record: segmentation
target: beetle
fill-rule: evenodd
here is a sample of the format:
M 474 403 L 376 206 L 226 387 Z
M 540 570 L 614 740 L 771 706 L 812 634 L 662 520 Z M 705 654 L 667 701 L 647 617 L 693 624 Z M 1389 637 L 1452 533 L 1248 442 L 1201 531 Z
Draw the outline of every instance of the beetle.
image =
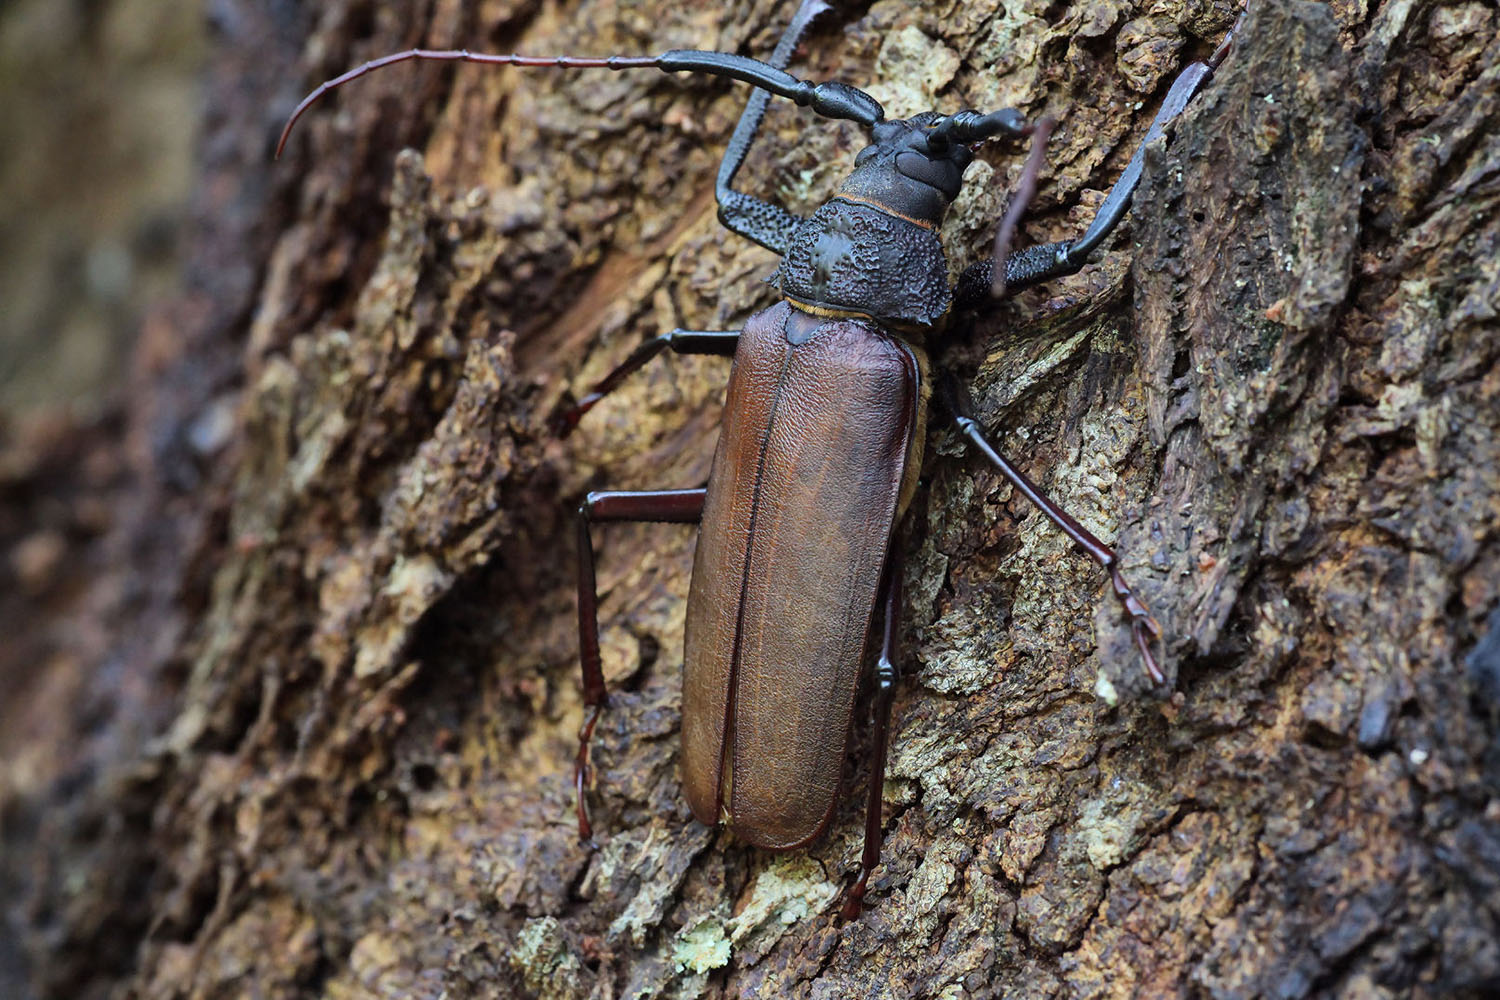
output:
M 1036 186 L 1052 121 L 1027 122 L 1016 110 L 936 112 L 891 121 L 871 95 L 844 83 L 809 83 L 784 71 L 796 47 L 825 2 L 804 0 L 767 61 L 715 51 L 675 50 L 653 57 L 540 57 L 415 49 L 376 59 L 319 86 L 294 110 L 277 146 L 278 156 L 296 120 L 325 92 L 396 61 L 425 60 L 556 68 L 656 69 L 731 77 L 756 87 L 725 150 L 715 186 L 722 225 L 782 257 L 773 280 L 781 301 L 751 317 L 740 331 L 674 330 L 647 341 L 558 419 L 557 431 L 565 436 L 596 403 L 662 351 L 733 356 L 720 435 L 707 485 L 689 489 L 589 493 L 577 514 L 579 638 L 586 719 L 581 728 L 574 772 L 579 837 L 592 840 L 586 803 L 591 736 L 608 699 L 599 650 L 592 526 L 625 520 L 700 524 L 688 600 L 680 764 L 685 797 L 698 821 L 724 825 L 751 846 L 779 852 L 803 847 L 825 833 L 837 805 L 867 645 L 879 621 L 872 750 L 861 873 L 846 897 L 844 916 L 856 916 L 881 849 L 881 793 L 897 669 L 895 651 L 902 577 L 900 523 L 918 483 L 932 383 L 927 345 L 957 311 L 978 309 L 1003 294 L 1077 272 L 1124 216 L 1142 172 L 1145 150 L 1210 77 L 1231 48 L 1234 30 L 1208 59 L 1190 64 L 1174 81 L 1144 141 L 1080 238 L 1010 251 L 1011 235 Z M 839 192 L 805 219 L 732 187 L 772 96 L 785 97 L 826 118 L 856 122 L 871 134 Z M 1033 140 L 1020 183 L 1000 226 L 994 256 L 968 267 L 952 287 L 938 229 L 979 143 L 994 137 Z M 1166 682 L 1151 648 L 1161 628 L 1122 576 L 1115 553 L 1047 497 L 987 440 L 964 390 L 950 379 L 938 393 L 967 441 L 1105 571 L 1151 681 Z

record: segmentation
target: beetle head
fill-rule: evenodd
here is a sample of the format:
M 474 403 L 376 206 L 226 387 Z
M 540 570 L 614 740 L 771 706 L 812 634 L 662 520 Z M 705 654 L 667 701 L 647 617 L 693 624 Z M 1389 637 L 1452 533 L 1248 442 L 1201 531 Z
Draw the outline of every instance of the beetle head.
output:
M 879 121 L 871 127 L 872 143 L 855 156 L 855 169 L 840 191 L 843 195 L 880 206 L 893 213 L 936 226 L 961 188 L 963 173 L 974 157 L 971 145 L 996 135 L 1026 136 L 1032 129 L 1018 112 L 1006 109 L 985 115 L 968 110 L 945 116 L 936 112 L 924 112 L 909 119 Z

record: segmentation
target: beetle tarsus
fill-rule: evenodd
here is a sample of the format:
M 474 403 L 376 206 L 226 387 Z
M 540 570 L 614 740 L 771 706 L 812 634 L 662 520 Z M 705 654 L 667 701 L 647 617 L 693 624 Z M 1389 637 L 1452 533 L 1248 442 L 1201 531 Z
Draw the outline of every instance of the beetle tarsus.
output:
M 847 892 L 844 903 L 841 909 L 841 919 L 848 921 L 855 920 L 862 914 L 864 897 L 870 872 L 865 870 L 856 882 Z
M 1149 677 L 1154 684 L 1161 685 L 1166 683 L 1166 678 L 1151 649 L 1151 641 L 1159 637 L 1160 631 L 1153 618 L 1149 622 L 1133 621 L 1131 625 L 1133 636 Z
M 1165 683 L 1166 679 L 1151 649 L 1151 643 L 1160 639 L 1164 631 L 1143 601 L 1135 595 L 1120 570 L 1112 552 L 1108 567 L 1112 586 L 1129 622 L 1137 646 L 1145 666 L 1146 671 L 1152 682 L 1159 685 Z
M 1115 564 L 1112 550 L 1109 570 L 1112 584 L 1129 624 L 1148 676 L 1153 683 L 1159 685 L 1165 683 L 1166 678 L 1151 649 L 1151 643 L 1160 639 L 1164 631 L 1146 606 L 1131 590 Z
M 586 803 L 586 790 L 593 777 L 590 748 L 592 736 L 604 705 L 602 703 L 595 706 L 578 732 L 579 747 L 576 754 L 574 772 L 575 804 L 580 842 L 595 847 L 592 837 L 592 826 Z
M 900 529 L 892 536 L 890 552 L 878 602 L 883 610 L 881 646 L 875 669 L 875 699 L 871 762 L 867 797 L 865 838 L 861 858 L 861 874 L 849 891 L 842 911 L 844 920 L 852 920 L 859 916 L 869 879 L 879 862 L 883 840 L 882 821 L 882 796 L 888 747 L 889 725 L 899 671 L 897 664 L 902 586 L 904 578 L 904 555 Z

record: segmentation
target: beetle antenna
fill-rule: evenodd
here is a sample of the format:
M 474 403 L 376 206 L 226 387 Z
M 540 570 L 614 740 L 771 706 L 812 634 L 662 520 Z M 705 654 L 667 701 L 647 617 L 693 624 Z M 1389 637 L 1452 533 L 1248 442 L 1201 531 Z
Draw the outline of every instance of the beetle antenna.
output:
M 884 119 L 883 108 L 875 99 L 860 89 L 839 82 L 810 83 L 754 58 L 714 51 L 672 50 L 657 56 L 615 56 L 599 57 L 502 55 L 473 52 L 464 49 L 446 50 L 411 49 L 374 59 L 318 86 L 301 101 L 293 111 L 278 140 L 275 156 L 279 158 L 294 125 L 313 103 L 330 90 L 384 67 L 407 61 L 464 62 L 491 65 L 576 69 L 581 68 L 601 68 L 617 71 L 638 68 L 656 68 L 666 72 L 697 72 L 740 80 L 797 103 L 831 119 L 853 121 L 869 128 Z
M 1033 144 L 1010 204 L 997 231 L 995 247 L 995 259 L 1004 261 L 1008 255 L 1016 228 L 1035 195 L 1040 172 L 1045 160 L 1045 151 L 1048 139 L 1056 124 L 1055 118 L 1044 117 L 1035 124 L 1033 134 Z M 1006 268 L 996 267 L 992 287 L 992 295 L 997 298 L 1003 297 L 1005 290 Z

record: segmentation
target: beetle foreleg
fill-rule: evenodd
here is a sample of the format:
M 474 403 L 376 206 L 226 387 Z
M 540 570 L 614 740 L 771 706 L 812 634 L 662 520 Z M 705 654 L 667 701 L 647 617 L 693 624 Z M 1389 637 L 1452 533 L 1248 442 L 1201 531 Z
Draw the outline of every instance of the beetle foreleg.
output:
M 725 227 L 778 254 L 784 254 L 801 219 L 779 206 L 734 190 L 731 185 L 755 138 L 771 96 L 769 92 L 757 89 L 752 94 L 728 144 L 716 178 L 716 196 L 719 206 L 719 219 Z M 804 0 L 766 63 L 778 69 L 784 69 L 811 23 L 818 15 L 831 8 L 824 0 Z
M 976 419 L 966 391 L 950 377 L 941 380 L 941 394 L 965 437 L 993 464 L 1010 483 L 1038 508 L 1108 573 L 1114 593 L 1128 619 L 1147 672 L 1154 683 L 1165 683 L 1165 678 L 1151 650 L 1151 642 L 1161 637 L 1161 628 L 1144 603 L 1135 595 L 1120 571 L 1116 554 L 1068 513 L 1048 497 L 1019 470 L 1000 454 L 986 438 Z
M 892 539 L 886 576 L 880 601 L 884 617 L 881 648 L 875 671 L 876 688 L 874 710 L 874 729 L 866 813 L 866 825 L 859 880 L 850 889 L 842 911 L 843 919 L 856 919 L 860 913 L 869 878 L 880 859 L 883 840 L 882 821 L 882 796 L 888 749 L 889 724 L 899 672 L 896 661 L 903 576 L 902 571 L 902 544 L 899 530 Z
M 1076 240 L 1038 245 L 977 262 L 963 272 L 954 291 L 954 308 L 969 309 L 981 306 L 988 298 L 1079 272 L 1093 252 L 1123 220 L 1142 175 L 1147 147 L 1161 137 L 1165 129 L 1189 103 L 1230 52 L 1238 22 L 1207 60 L 1189 64 L 1174 81 L 1150 128 L 1083 235 Z M 1004 259 L 1003 273 L 996 274 L 995 260 Z
M 554 433 L 559 437 L 565 438 L 575 429 L 582 417 L 602 399 L 617 388 L 628 377 L 666 349 L 670 348 L 676 354 L 734 356 L 740 332 L 696 331 L 676 329 L 641 344 L 573 407 L 556 416 L 553 422 Z
M 607 697 L 598 637 L 598 599 L 590 527 L 592 523 L 633 522 L 697 523 L 701 520 L 706 489 L 692 489 L 630 492 L 591 492 L 578 510 L 577 527 L 579 643 L 584 700 L 588 715 L 579 732 L 579 746 L 575 759 L 574 779 L 580 840 L 591 841 L 592 832 L 584 795 L 590 770 L 590 740 Z

